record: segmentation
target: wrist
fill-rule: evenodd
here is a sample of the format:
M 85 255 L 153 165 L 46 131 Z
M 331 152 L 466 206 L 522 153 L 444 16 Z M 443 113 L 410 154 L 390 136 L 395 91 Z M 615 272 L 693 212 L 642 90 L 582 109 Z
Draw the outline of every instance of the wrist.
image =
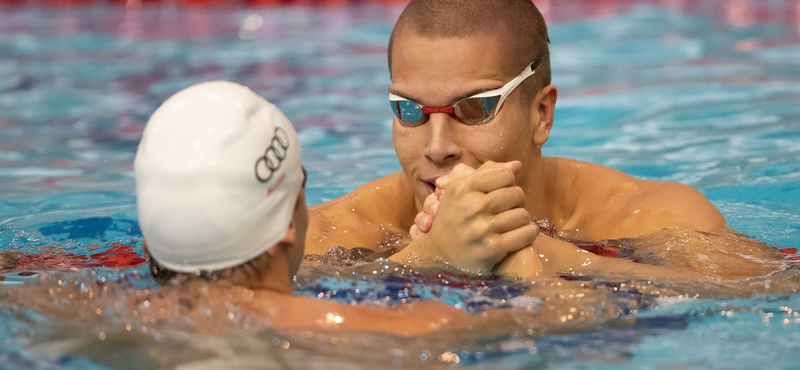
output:
M 537 253 L 544 255 L 543 262 L 544 267 L 549 271 L 556 273 L 576 272 L 593 268 L 597 265 L 602 263 L 600 257 L 592 253 L 582 249 L 569 242 L 546 236 L 540 235 L 534 244 Z
M 391 261 L 404 264 L 417 266 L 424 265 L 432 265 L 435 261 L 439 259 L 439 256 L 430 252 L 428 236 L 427 234 L 422 234 L 416 239 L 415 239 L 400 251 L 389 257 Z

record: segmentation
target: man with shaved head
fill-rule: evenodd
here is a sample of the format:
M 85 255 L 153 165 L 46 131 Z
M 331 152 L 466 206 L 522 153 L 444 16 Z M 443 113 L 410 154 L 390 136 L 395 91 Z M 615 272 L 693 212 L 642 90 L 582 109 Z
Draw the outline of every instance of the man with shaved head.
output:
M 389 103 L 394 114 L 393 143 L 403 171 L 369 183 L 344 196 L 311 209 L 309 253 L 323 253 L 333 245 L 378 249 L 394 236 L 414 234 L 407 246 L 390 258 L 411 264 L 443 261 L 472 272 L 498 272 L 516 275 L 535 275 L 548 270 L 555 272 L 588 266 L 582 251 L 557 236 L 586 240 L 598 240 L 640 236 L 664 229 L 712 232 L 727 228 L 726 222 L 713 205 L 699 192 L 680 183 L 644 181 L 607 167 L 563 158 L 543 157 L 541 148 L 547 141 L 554 122 L 557 88 L 551 84 L 547 29 L 543 17 L 530 0 L 412 0 L 401 14 L 392 33 L 388 50 L 391 81 Z M 547 220 L 556 232 L 541 236 L 536 221 Z

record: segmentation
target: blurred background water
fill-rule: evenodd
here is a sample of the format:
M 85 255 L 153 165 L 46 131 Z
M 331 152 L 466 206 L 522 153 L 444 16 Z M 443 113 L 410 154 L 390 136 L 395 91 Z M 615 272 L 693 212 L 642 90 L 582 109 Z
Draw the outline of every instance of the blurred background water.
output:
M 389 82 L 385 44 L 403 4 L 354 3 L 251 8 L 233 2 L 208 6 L 132 1 L 71 6 L 42 3 L 0 4 L 0 250 L 42 253 L 54 246 L 78 256 L 101 254 L 121 244 L 130 246 L 130 261 L 142 256 L 136 217 L 132 163 L 145 122 L 159 104 L 175 92 L 197 82 L 221 79 L 243 83 L 277 105 L 296 124 L 303 146 L 303 160 L 310 174 L 307 193 L 309 206 L 333 199 L 368 181 L 400 170 L 391 142 L 391 113 L 385 100 Z M 775 246 L 800 247 L 800 2 L 787 0 L 665 1 L 536 1 L 549 23 L 554 84 L 560 88 L 555 127 L 543 153 L 603 164 L 646 179 L 678 181 L 699 189 L 717 206 L 733 228 Z M 660 368 L 747 369 L 765 367 L 791 369 L 800 361 L 797 295 L 759 297 L 744 301 L 708 299 L 646 305 L 623 316 L 639 323 L 631 327 L 546 336 L 477 339 L 461 346 L 476 366 L 515 368 Z M 85 368 L 89 360 L 77 355 L 61 362 L 37 359 L 20 333 L 30 333 L 30 323 L 0 311 L 1 368 Z M 498 292 L 487 296 L 476 288 L 441 288 L 442 282 L 412 281 L 416 295 L 466 307 L 483 298 L 493 307 L 519 295 L 510 282 L 489 283 Z M 333 272 L 322 269 L 300 279 L 295 293 L 309 295 L 342 290 L 329 299 L 360 300 Z M 435 340 L 417 342 L 378 336 L 391 349 L 405 348 L 400 365 L 431 359 L 447 364 Z M 397 299 L 389 272 L 361 287 L 368 300 Z M 332 357 L 317 342 L 301 353 Z M 78 265 L 101 274 L 118 274 L 93 265 Z M 6 285 L 31 277 L 6 275 Z M 478 360 L 474 354 L 496 348 Z

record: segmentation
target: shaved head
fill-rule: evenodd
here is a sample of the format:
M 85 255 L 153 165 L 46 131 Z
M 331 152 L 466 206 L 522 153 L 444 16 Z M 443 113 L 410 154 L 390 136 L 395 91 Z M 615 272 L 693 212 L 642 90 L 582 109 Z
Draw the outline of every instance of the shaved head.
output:
M 393 50 L 394 40 L 408 32 L 427 38 L 458 38 L 479 35 L 491 35 L 500 39 L 503 46 L 503 72 L 510 77 L 518 75 L 525 67 L 538 58 L 542 58 L 536 74 L 522 85 L 528 96 L 534 94 L 549 84 L 551 78 L 547 30 L 544 19 L 531 0 L 412 0 L 404 10 L 396 23 L 389 42 L 388 55 L 389 71 L 392 72 L 392 55 L 403 50 Z M 483 52 L 476 49 L 476 53 Z

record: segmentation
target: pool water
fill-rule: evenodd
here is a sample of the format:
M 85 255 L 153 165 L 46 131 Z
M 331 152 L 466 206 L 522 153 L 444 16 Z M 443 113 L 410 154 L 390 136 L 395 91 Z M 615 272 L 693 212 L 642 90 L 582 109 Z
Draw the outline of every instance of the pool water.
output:
M 400 170 L 391 142 L 391 113 L 387 105 L 386 42 L 402 6 L 365 4 L 252 8 L 235 5 L 196 7 L 149 3 L 141 7 L 99 3 L 91 6 L 53 7 L 36 4 L 0 4 L 0 251 L 18 253 L 21 267 L 0 276 L 0 369 L 210 368 L 369 368 L 377 362 L 396 368 L 432 368 L 467 365 L 478 368 L 631 369 L 795 369 L 800 361 L 800 296 L 791 288 L 772 294 L 736 295 L 737 285 L 797 282 L 797 273 L 790 269 L 754 282 L 731 282 L 728 293 L 712 298 L 693 298 L 690 286 L 680 296 L 662 297 L 638 286 L 611 280 L 525 282 L 431 270 L 412 270 L 383 261 L 348 266 L 337 258 L 309 259 L 296 280 L 295 294 L 360 304 L 385 305 L 432 298 L 475 313 L 498 307 L 517 307 L 520 313 L 497 328 L 407 338 L 381 334 L 318 329 L 299 332 L 274 331 L 231 310 L 208 313 L 219 318 L 221 335 L 199 333 L 185 316 L 154 331 L 123 307 L 136 291 L 158 288 L 147 275 L 136 216 L 132 162 L 145 122 L 158 105 L 173 93 L 199 81 L 224 79 L 246 84 L 281 108 L 297 127 L 309 176 L 307 199 L 310 206 L 335 198 L 366 182 Z M 786 0 L 537 2 L 549 22 L 554 84 L 559 87 L 556 123 L 544 153 L 606 165 L 649 180 L 678 181 L 699 189 L 718 207 L 732 228 L 775 247 L 800 247 L 800 3 Z M 564 325 L 544 325 L 552 316 L 537 310 L 558 306 L 578 308 Z M 585 283 L 592 294 L 579 298 L 568 295 Z M 96 295 L 89 309 L 78 297 Z

